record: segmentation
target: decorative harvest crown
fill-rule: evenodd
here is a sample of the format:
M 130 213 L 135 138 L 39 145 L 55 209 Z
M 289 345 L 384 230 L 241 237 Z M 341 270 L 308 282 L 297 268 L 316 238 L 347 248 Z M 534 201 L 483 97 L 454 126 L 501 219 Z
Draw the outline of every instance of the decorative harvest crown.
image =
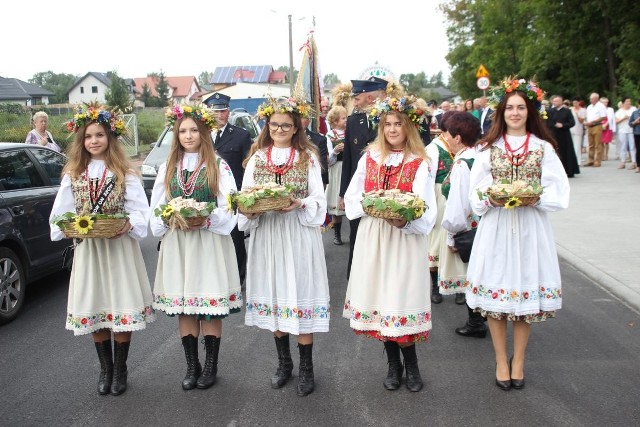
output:
M 124 122 L 120 116 L 121 112 L 117 109 L 109 110 L 97 103 L 91 103 L 84 106 L 78 106 L 75 111 L 73 118 L 65 123 L 66 127 L 70 132 L 77 133 L 80 128 L 94 122 L 106 125 L 116 137 L 126 133 L 126 128 Z
M 533 101 L 537 109 L 541 110 L 541 101 L 543 100 L 544 94 L 543 90 L 538 87 L 536 83 L 532 80 L 528 82 L 524 79 L 517 79 L 517 77 L 507 77 L 507 78 L 494 87 L 490 89 L 490 93 L 489 102 L 495 107 L 503 100 L 507 93 L 518 91 L 524 93 L 527 98 Z
M 372 109 L 369 111 L 368 116 L 369 120 L 376 126 L 378 125 L 382 114 L 394 111 L 406 114 L 419 131 L 423 130 L 421 125 L 424 114 L 423 110 L 415 107 L 416 98 L 413 96 L 398 98 L 388 97 L 383 100 L 377 99 Z
M 300 115 L 303 118 L 309 118 L 312 114 L 312 107 L 303 99 L 291 97 L 283 97 L 281 98 L 270 98 L 258 107 L 257 113 L 260 119 L 265 119 L 274 114 L 291 113 Z
M 165 109 L 165 115 L 167 119 L 167 124 L 172 127 L 176 121 L 181 119 L 184 117 L 190 117 L 194 120 L 204 123 L 210 131 L 217 130 L 218 126 L 213 114 L 212 110 L 202 105 L 198 106 L 182 105 L 177 104 L 173 106 Z

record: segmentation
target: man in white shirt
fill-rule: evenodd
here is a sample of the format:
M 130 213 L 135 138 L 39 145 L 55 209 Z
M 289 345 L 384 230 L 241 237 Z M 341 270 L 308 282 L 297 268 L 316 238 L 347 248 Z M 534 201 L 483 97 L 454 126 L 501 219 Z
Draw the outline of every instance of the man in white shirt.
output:
M 602 122 L 607 116 L 607 111 L 604 105 L 599 102 L 599 94 L 593 92 L 590 96 L 590 104 L 587 108 L 587 115 L 584 123 L 588 133 L 588 144 L 589 148 L 588 153 L 588 163 L 584 164 L 587 166 L 600 167 L 601 165 L 603 150 L 603 145 L 601 140 L 603 129 Z

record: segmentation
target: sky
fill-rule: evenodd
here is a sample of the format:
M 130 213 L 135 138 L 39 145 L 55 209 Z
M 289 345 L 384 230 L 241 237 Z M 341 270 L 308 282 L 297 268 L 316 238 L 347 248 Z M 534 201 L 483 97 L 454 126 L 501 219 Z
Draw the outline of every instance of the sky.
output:
M 445 59 L 448 49 L 443 17 L 437 6 L 442 0 L 426 0 L 411 2 L 398 2 L 398 7 L 388 6 L 394 2 L 378 1 L 322 0 L 318 1 L 196 0 L 185 2 L 114 0 L 103 2 L 86 2 L 67 0 L 46 1 L 35 0 L 12 2 L 6 9 L 14 16 L 3 19 L 3 40 L 0 52 L 0 76 L 28 81 L 35 73 L 47 71 L 83 76 L 90 71 L 105 72 L 114 70 L 123 78 L 145 77 L 148 73 L 163 71 L 166 76 L 197 76 L 204 71 L 213 72 L 217 66 L 271 65 L 275 68 L 289 64 L 289 44 L 288 15 L 292 14 L 293 66 L 299 70 L 303 55 L 299 49 L 305 42 L 315 16 L 315 37 L 322 74 L 335 73 L 342 82 L 359 78 L 366 69 L 377 63 L 387 68 L 398 77 L 402 74 L 424 71 L 428 77 L 441 71 L 446 80 L 450 69 Z

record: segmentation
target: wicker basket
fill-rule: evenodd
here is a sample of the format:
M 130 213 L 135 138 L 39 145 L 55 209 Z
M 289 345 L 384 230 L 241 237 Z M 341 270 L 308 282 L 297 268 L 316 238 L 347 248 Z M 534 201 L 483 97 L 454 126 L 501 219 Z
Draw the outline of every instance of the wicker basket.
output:
M 189 227 L 202 227 L 205 223 L 206 222 L 208 217 L 200 216 L 196 216 L 198 217 L 193 217 L 185 218 L 186 221 Z
M 65 222 L 61 228 L 67 238 L 77 238 L 81 239 L 90 238 L 110 238 L 115 236 L 125 225 L 128 219 L 126 218 L 99 218 L 93 220 L 93 224 L 92 229 L 85 234 L 78 232 L 74 227 L 74 221 Z
M 398 213 L 391 211 L 390 209 L 380 210 L 375 209 L 372 205 L 367 207 L 363 208 L 365 212 L 368 216 L 373 217 L 384 219 L 395 220 L 403 220 L 404 218 Z
M 262 213 L 275 210 L 280 210 L 287 207 L 291 205 L 291 198 L 287 195 L 288 196 L 267 197 L 269 198 L 257 199 L 256 201 L 252 206 L 248 207 L 243 206 L 242 204 L 238 202 L 238 209 L 241 213 L 246 214 L 251 214 Z
M 508 195 L 502 193 L 498 194 L 490 194 L 491 199 L 500 206 L 504 206 L 508 200 L 512 197 L 516 197 L 521 201 L 520 207 L 533 205 L 539 201 L 540 197 L 539 195 L 518 196 Z

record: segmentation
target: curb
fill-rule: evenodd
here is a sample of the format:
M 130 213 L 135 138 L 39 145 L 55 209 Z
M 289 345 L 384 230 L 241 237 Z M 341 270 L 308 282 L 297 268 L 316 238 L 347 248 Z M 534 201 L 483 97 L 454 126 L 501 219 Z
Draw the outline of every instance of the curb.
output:
M 619 300 L 624 305 L 636 313 L 640 315 L 640 294 L 631 290 L 624 284 L 588 262 L 577 256 L 573 253 L 556 242 L 558 256 L 577 270 L 581 272 L 591 280 L 598 286 Z

